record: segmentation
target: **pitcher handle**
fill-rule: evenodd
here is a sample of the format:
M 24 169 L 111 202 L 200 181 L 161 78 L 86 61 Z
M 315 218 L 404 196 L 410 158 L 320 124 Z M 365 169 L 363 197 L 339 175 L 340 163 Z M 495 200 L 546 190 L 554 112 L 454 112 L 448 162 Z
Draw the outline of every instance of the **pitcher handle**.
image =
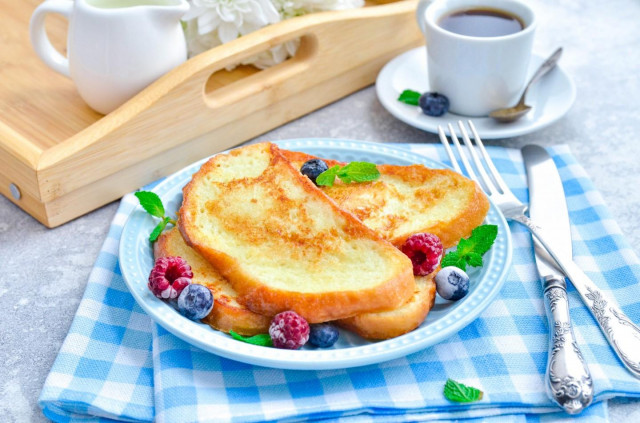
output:
M 35 10 L 31 17 L 29 30 L 31 43 L 36 53 L 43 62 L 52 69 L 65 76 L 70 77 L 69 63 L 68 58 L 64 56 L 54 48 L 47 36 L 44 23 L 46 15 L 50 13 L 57 13 L 65 16 L 68 20 L 73 10 L 74 2 L 69 0 L 47 0 L 39 5 Z
M 425 37 L 426 37 L 426 27 L 425 16 L 424 18 L 426 8 L 434 1 L 432 0 L 420 0 L 417 6 L 416 11 L 416 18 L 418 26 Z

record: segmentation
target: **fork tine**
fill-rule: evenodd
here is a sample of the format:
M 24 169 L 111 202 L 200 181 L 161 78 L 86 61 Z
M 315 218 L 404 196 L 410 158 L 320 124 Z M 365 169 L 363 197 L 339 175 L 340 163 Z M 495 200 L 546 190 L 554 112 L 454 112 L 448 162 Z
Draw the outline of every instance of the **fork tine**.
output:
M 450 136 L 452 141 L 455 146 L 459 156 L 468 175 L 472 180 L 479 180 L 475 173 L 466 156 L 457 137 L 453 126 L 449 122 L 448 127 L 450 132 Z
M 469 127 L 470 127 L 477 145 L 487 165 L 493 179 L 502 192 L 500 193 L 509 193 L 510 191 L 507 185 L 494 165 L 492 160 L 488 154 L 472 121 L 468 120 Z
M 473 161 L 480 176 L 480 180 L 479 183 L 481 183 L 486 192 L 491 195 L 499 193 L 498 189 L 489 176 L 486 172 L 485 168 L 480 160 L 475 148 L 469 137 L 467 132 L 462 121 L 458 121 L 458 125 L 462 134 L 463 139 L 465 144 L 469 151 Z M 474 140 L 477 135 L 477 134 L 478 133 L 474 134 Z M 470 123 L 472 121 L 467 121 Z
M 444 130 L 440 124 L 438 130 L 440 140 L 443 145 L 451 163 L 455 171 L 462 174 L 462 172 L 454 155 L 451 149 Z

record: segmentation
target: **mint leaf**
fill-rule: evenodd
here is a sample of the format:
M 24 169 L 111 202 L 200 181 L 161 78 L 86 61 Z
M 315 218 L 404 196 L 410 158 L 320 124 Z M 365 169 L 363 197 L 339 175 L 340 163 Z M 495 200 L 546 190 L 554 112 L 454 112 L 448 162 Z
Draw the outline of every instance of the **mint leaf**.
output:
M 156 226 L 152 232 L 149 237 L 150 242 L 155 242 L 165 228 L 168 223 L 172 220 L 168 217 L 164 217 L 164 219 Z
M 255 345 L 272 347 L 273 345 L 271 338 L 269 334 L 260 334 L 249 337 L 245 337 L 231 330 L 229 333 L 234 339 L 251 344 Z
M 476 388 L 467 386 L 461 383 L 455 381 L 451 379 L 447 379 L 446 383 L 444 387 L 444 395 L 448 400 L 456 402 L 460 402 L 464 403 L 477 401 L 483 399 L 483 392 Z
M 150 242 L 155 242 L 165 228 L 168 223 L 176 225 L 176 220 L 169 217 L 165 216 L 165 210 L 162 202 L 159 196 L 153 192 L 147 191 L 139 191 L 134 194 L 138 199 L 144 210 L 151 215 L 162 219 L 161 223 L 158 223 L 151 233 L 149 238 Z
M 333 186 L 334 181 L 337 174 L 340 168 L 340 165 L 336 165 L 321 173 L 316 179 L 316 184 L 319 186 Z
M 474 252 L 483 255 L 490 249 L 494 242 L 497 237 L 498 231 L 497 225 L 482 225 L 477 227 L 473 230 L 470 238 L 469 239 L 474 241 Z
M 469 265 L 475 267 L 481 267 L 483 264 L 482 256 L 479 254 L 475 252 L 471 252 L 466 256 L 466 260 Z
M 491 247 L 495 241 L 498 231 L 497 225 L 482 225 L 475 228 L 472 232 L 469 238 L 460 240 L 455 251 L 451 251 L 444 256 L 441 262 L 441 267 L 454 266 L 466 271 L 466 264 L 475 267 L 479 267 L 483 265 L 482 257 Z
M 351 162 L 345 166 L 338 172 L 337 176 L 346 183 L 353 181 L 358 182 L 367 182 L 375 180 L 380 177 L 380 173 L 375 164 L 367 162 Z M 349 180 L 345 180 L 346 177 Z
M 454 266 L 466 271 L 466 261 L 460 258 L 460 255 L 455 251 L 451 251 L 444 256 L 441 262 L 441 268 L 452 266 Z
M 316 179 L 316 184 L 319 186 L 332 186 L 337 175 L 344 183 L 359 182 L 367 182 L 372 181 L 380 177 L 380 173 L 374 163 L 364 162 L 352 162 L 342 167 L 336 165 L 319 175 Z
M 418 106 L 419 104 L 419 99 L 421 95 L 421 93 L 411 90 L 404 90 L 400 95 L 397 100 L 404 103 L 411 105 Z
M 471 242 L 471 237 L 465 239 L 464 238 L 459 241 L 457 245 L 457 249 L 458 253 L 462 256 L 466 256 L 467 255 L 471 252 L 473 251 L 474 244 L 472 240 Z
M 164 217 L 165 211 L 161 200 L 158 195 L 153 192 L 147 191 L 139 191 L 134 194 L 138 199 L 141 205 L 145 211 L 153 216 L 157 217 L 162 218 Z

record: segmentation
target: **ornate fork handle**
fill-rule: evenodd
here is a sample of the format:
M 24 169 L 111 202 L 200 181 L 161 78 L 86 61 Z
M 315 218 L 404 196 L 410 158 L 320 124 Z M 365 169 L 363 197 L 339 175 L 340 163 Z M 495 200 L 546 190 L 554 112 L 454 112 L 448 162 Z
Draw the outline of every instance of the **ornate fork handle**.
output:
M 545 279 L 544 300 L 550 328 L 549 351 L 546 374 L 546 387 L 550 397 L 554 400 L 570 414 L 577 414 L 590 405 L 593 398 L 593 382 L 583 357 L 574 336 L 569 313 L 566 285 L 563 280 L 550 277 Z
M 554 247 L 545 241 L 544 230 L 533 222 L 526 215 L 512 216 L 512 219 L 526 226 L 552 257 L 570 280 L 594 316 L 613 349 L 624 365 L 635 377 L 640 378 L 640 330 L 617 305 L 615 301 L 610 298 L 597 287 L 591 280 L 572 260 L 562 256 Z

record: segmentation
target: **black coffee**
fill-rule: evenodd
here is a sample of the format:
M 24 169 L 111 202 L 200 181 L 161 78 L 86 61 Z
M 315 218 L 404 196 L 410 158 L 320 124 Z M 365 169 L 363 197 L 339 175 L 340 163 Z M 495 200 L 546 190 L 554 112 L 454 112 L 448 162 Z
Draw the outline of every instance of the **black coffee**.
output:
M 494 37 L 503 36 L 519 32 L 524 29 L 524 25 L 520 18 L 508 12 L 502 10 L 485 7 L 478 7 L 480 8 L 466 9 L 453 12 L 441 18 L 438 24 L 441 28 L 457 34 L 476 37 Z

